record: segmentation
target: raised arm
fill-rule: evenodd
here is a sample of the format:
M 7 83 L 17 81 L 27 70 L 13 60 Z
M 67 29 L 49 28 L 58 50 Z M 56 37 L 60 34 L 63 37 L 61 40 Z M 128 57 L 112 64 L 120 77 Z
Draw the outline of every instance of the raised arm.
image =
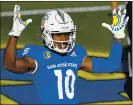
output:
M 30 22 L 33 22 L 31 21 L 33 20 L 29 19 L 26 21 L 25 22 L 21 20 L 20 8 L 17 4 L 16 6 L 15 4 L 14 11 L 13 26 L 12 31 L 9 33 L 10 37 L 4 53 L 3 60 L 3 67 L 8 70 L 12 72 L 19 73 L 23 73 L 28 70 L 31 69 L 29 70 L 35 69 L 36 65 L 35 66 L 35 61 L 32 59 L 28 57 L 24 57 L 20 59 L 17 59 L 16 56 L 16 49 L 18 38 L 19 37 L 21 33 Z
M 113 11 L 113 24 L 111 25 L 104 23 L 101 25 L 107 28 L 113 33 L 114 37 L 113 46 L 112 44 L 112 49 L 111 49 L 109 57 L 107 59 L 103 58 L 93 57 L 89 57 L 87 56 L 81 66 L 81 69 L 83 69 L 89 72 L 113 72 L 115 71 L 120 67 L 122 54 L 122 43 L 121 43 L 123 38 L 125 37 L 125 32 L 124 34 L 125 27 L 129 19 L 129 17 L 127 17 L 125 18 L 126 13 L 126 9 L 125 8 L 123 12 L 121 15 L 121 10 L 119 7 L 118 13 L 117 15 L 115 8 Z
M 119 41 L 114 40 L 112 46 L 110 53 L 108 58 L 92 57 L 87 56 L 82 64 L 81 68 L 82 66 L 82 70 L 83 69 L 89 72 L 97 72 L 101 73 L 99 72 L 105 72 L 103 73 L 108 72 L 113 72 L 117 70 L 119 68 L 120 68 L 121 63 L 122 51 L 122 43 Z

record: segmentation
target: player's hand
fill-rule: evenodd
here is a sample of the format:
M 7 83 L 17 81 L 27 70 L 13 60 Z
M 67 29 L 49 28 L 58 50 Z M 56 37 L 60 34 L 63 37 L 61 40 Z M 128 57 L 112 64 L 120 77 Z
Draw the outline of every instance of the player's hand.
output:
M 9 32 L 9 35 L 12 36 L 13 35 L 14 36 L 18 36 L 19 37 L 21 33 L 26 27 L 28 24 L 32 22 L 32 19 L 29 19 L 25 21 L 22 21 L 21 16 L 20 10 L 20 6 L 19 5 L 15 5 L 14 8 L 14 13 L 13 22 L 13 26 L 11 32 Z
M 126 9 L 125 9 L 122 11 L 120 7 L 118 10 L 118 13 L 117 13 L 115 8 L 113 11 L 113 21 L 112 25 L 106 24 L 107 23 L 102 23 L 102 27 L 103 26 L 107 28 L 114 34 L 114 38 L 118 39 L 122 39 L 125 38 L 125 32 L 124 34 L 125 27 L 129 19 L 128 15 L 125 19 L 126 13 Z

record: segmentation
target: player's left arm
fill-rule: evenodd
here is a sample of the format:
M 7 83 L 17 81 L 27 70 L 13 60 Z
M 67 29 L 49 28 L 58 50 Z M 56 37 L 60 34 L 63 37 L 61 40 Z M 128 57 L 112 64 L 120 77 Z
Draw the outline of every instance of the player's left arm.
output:
M 122 51 L 122 45 L 121 40 L 114 40 L 113 43 L 112 48 L 110 52 L 109 57 L 107 58 L 94 57 L 86 56 L 82 64 L 80 69 L 85 70 L 89 72 L 97 72 L 101 73 L 99 72 L 105 72 L 103 73 L 108 72 L 113 72 L 117 70 L 119 68 L 120 68 L 121 63 Z
M 91 57 L 87 56 L 84 60 L 82 64 L 80 69 L 82 69 L 86 70 L 90 72 L 113 72 L 117 70 L 119 68 L 120 68 L 121 63 L 122 51 L 122 39 L 125 38 L 125 32 L 124 34 L 125 27 L 129 19 L 129 17 L 127 17 L 125 18 L 126 13 L 126 9 L 124 9 L 123 13 L 120 12 L 122 12 L 121 8 L 119 8 L 118 13 L 117 15 L 115 8 L 113 11 L 113 24 L 111 25 L 104 23 L 101 25 L 109 29 L 113 34 L 114 38 L 112 48 L 110 52 L 110 54 L 108 58 L 107 59 L 105 58 Z

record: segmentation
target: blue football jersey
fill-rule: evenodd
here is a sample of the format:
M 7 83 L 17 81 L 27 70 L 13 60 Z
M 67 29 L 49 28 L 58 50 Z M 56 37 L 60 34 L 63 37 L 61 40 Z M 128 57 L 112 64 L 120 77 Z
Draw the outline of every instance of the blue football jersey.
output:
M 29 45 L 25 46 L 25 47 L 22 54 L 23 56 L 27 56 L 31 58 L 36 60 L 37 64 L 35 65 L 38 65 L 35 72 L 31 75 L 33 76 L 33 80 L 39 99 L 41 100 L 40 104 L 77 104 L 78 102 L 78 101 L 76 93 L 76 87 L 77 73 L 83 61 L 87 54 L 85 50 L 81 45 L 77 44 L 76 44 L 72 52 L 66 55 L 61 55 L 53 51 L 46 47 L 37 45 Z

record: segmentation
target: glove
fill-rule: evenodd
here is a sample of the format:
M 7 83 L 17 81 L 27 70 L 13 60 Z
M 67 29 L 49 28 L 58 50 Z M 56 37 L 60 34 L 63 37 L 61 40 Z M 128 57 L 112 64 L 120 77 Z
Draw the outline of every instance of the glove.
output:
M 15 5 L 14 8 L 14 12 L 13 25 L 11 33 L 10 31 L 9 34 L 11 37 L 12 35 L 15 36 L 19 37 L 21 33 L 26 27 L 28 24 L 32 22 L 32 19 L 27 19 L 29 20 L 23 21 L 21 20 L 20 7 L 19 5 Z
M 118 39 L 122 39 L 125 38 L 125 32 L 124 34 L 125 27 L 129 19 L 128 15 L 125 19 L 126 13 L 126 9 L 123 10 L 123 14 L 121 8 L 119 8 L 118 11 L 118 13 L 116 13 L 116 9 L 113 10 L 113 24 L 111 25 L 104 23 L 102 23 L 102 27 L 103 26 L 107 28 L 114 34 L 114 38 Z

